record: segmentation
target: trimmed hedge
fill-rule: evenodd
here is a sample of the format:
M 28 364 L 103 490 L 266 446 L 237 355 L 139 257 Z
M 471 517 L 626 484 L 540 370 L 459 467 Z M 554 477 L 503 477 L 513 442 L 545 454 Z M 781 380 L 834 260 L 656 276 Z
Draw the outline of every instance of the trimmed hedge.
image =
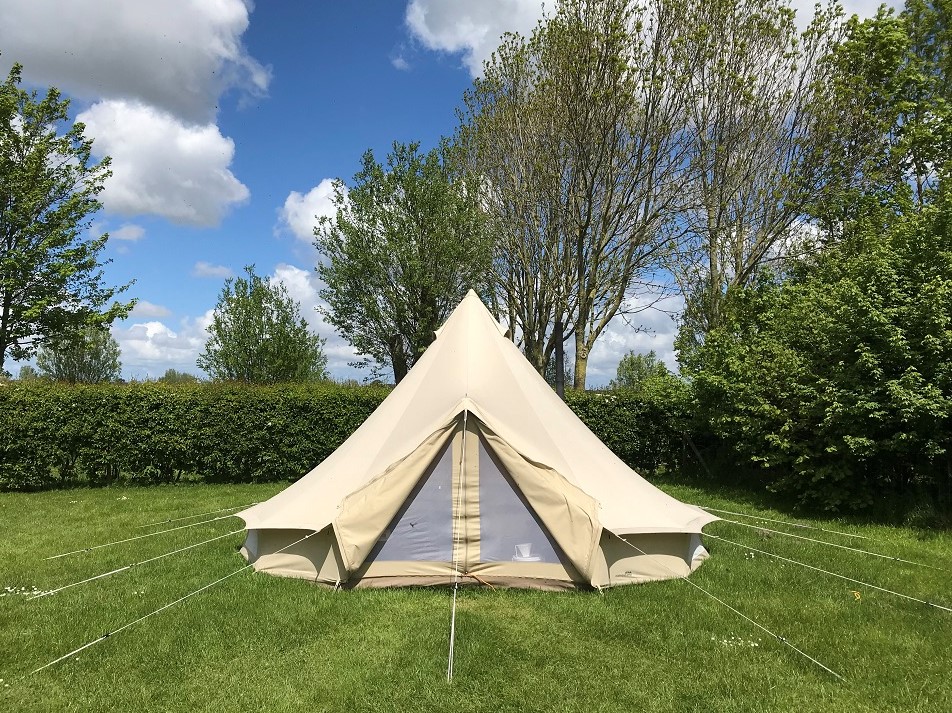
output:
M 184 385 L 144 384 L 79 386 L 7 383 L 0 387 L 0 489 L 33 490 L 82 484 L 103 485 L 118 481 L 140 483 L 175 482 L 184 475 L 196 476 L 208 482 L 257 482 L 297 478 L 326 457 L 359 426 L 389 392 L 383 387 L 350 387 L 337 385 L 257 387 L 229 385 Z
M 37 382 L 0 384 L 0 490 L 34 490 L 84 485 L 175 482 L 184 476 L 211 482 L 258 482 L 298 479 L 335 450 L 373 411 L 389 393 L 388 387 L 327 384 L 291 386 L 171 385 L 157 383 L 75 386 Z M 674 463 L 680 453 L 684 419 L 682 407 L 624 392 L 598 393 L 569 393 L 567 401 L 583 421 L 630 466 L 648 471 Z

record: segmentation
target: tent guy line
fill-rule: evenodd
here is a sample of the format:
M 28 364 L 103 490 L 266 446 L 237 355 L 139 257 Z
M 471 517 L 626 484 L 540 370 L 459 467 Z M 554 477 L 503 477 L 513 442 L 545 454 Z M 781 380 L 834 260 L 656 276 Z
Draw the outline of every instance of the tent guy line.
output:
M 142 528 L 171 523 L 202 516 L 247 508 L 258 504 L 258 502 L 252 502 L 252 503 L 239 506 L 229 507 L 201 513 L 149 523 L 137 526 L 138 528 Z
M 221 516 L 204 521 L 185 525 L 123 539 L 116 541 L 92 546 L 77 550 L 59 554 L 45 558 L 45 560 L 50 560 L 91 551 L 97 549 L 159 535 L 179 530 L 215 522 L 231 518 L 237 516 L 232 514 Z
M 777 523 L 799 528 L 813 530 L 847 537 L 871 540 L 873 539 L 868 536 L 826 529 L 801 523 L 791 521 L 775 519 L 759 515 L 737 512 L 699 505 L 694 506 L 711 512 L 728 514 L 738 516 L 764 521 Z
M 725 542 L 750 551 L 755 552 L 819 572 L 856 584 L 864 586 L 945 611 L 952 612 L 952 608 L 907 595 L 876 585 L 833 572 L 776 554 L 718 536 L 705 533 L 705 537 Z
M 767 634 L 809 660 L 841 681 L 846 682 L 845 678 L 815 658 L 800 649 L 784 637 L 771 631 L 753 619 L 691 580 L 685 575 L 679 574 L 670 569 L 661 561 L 610 530 L 605 530 L 627 545 L 634 549 L 642 555 L 658 561 L 660 565 L 682 580 L 703 593 L 716 602 L 722 605 Z
M 222 582 L 253 567 L 253 563 L 244 566 L 169 603 L 95 639 L 52 661 L 31 671 L 30 675 L 35 674 L 75 655 L 90 647 L 107 639 L 149 618 Z M 313 532 L 276 551 L 280 552 L 291 548 L 317 534 L 317 532 Z
M 28 601 L 55 594 L 69 588 L 117 574 L 148 563 L 213 542 L 244 532 L 244 528 L 197 543 L 193 544 L 156 556 L 137 562 L 79 581 L 71 583 L 49 591 L 46 591 L 29 598 Z
M 837 548 L 873 556 L 897 562 L 919 566 L 941 571 L 949 571 L 945 568 L 918 562 L 904 559 L 893 556 L 834 543 L 802 536 L 791 533 L 765 528 L 750 524 L 727 519 L 722 519 L 719 521 L 754 529 L 760 531 L 798 539 Z
M 459 480 L 457 490 L 457 503 L 454 508 L 457 512 L 455 527 L 456 535 L 454 543 L 454 583 L 452 596 L 451 615 L 447 671 L 447 683 L 452 682 L 454 665 L 455 645 L 455 634 L 457 599 L 459 584 L 459 554 L 462 536 L 460 529 L 462 519 L 463 483 L 465 475 L 465 459 L 468 410 L 463 412 L 462 442 L 460 452 Z

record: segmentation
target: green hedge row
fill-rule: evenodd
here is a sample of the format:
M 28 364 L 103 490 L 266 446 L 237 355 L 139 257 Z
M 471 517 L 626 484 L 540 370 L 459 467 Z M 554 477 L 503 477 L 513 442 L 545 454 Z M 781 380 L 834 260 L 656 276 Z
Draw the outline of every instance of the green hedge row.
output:
M 185 476 L 211 482 L 254 482 L 292 480 L 301 476 L 335 450 L 369 415 L 390 392 L 386 387 L 329 384 L 265 387 L 226 385 L 169 385 L 154 383 L 123 385 L 69 386 L 52 383 L 0 383 L 0 490 L 36 490 L 79 485 L 104 485 L 116 482 L 151 483 L 174 482 Z M 568 403 L 604 442 L 634 468 L 649 471 L 670 462 L 680 454 L 682 425 L 677 410 L 620 391 L 612 394 L 570 393 Z

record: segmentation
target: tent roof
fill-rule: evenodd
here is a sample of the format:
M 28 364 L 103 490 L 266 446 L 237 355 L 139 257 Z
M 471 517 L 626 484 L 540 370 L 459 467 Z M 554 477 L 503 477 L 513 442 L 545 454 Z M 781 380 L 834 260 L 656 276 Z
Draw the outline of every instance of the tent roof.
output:
M 600 525 L 618 534 L 649 532 L 696 532 L 717 518 L 698 508 L 682 503 L 654 487 L 621 461 L 580 420 L 527 361 L 514 344 L 503 336 L 499 327 L 477 295 L 471 290 L 439 331 L 435 341 L 374 413 L 331 455 L 301 479 L 272 498 L 238 514 L 250 529 L 278 528 L 320 530 L 333 522 L 344 498 L 379 475 L 465 411 L 479 418 L 523 457 L 552 468 L 598 501 Z

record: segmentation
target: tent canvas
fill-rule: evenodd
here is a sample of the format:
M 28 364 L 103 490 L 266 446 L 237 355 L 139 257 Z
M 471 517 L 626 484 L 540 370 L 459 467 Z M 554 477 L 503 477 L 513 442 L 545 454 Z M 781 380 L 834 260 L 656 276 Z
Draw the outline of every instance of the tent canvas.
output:
M 686 576 L 707 556 L 699 537 L 702 527 L 718 518 L 659 491 L 616 457 L 558 397 L 502 331 L 475 293 L 468 293 L 415 366 L 369 418 L 337 450 L 305 476 L 269 500 L 239 513 L 249 531 L 242 552 L 259 572 L 349 586 L 450 584 L 459 576 L 465 582 L 552 589 L 608 586 Z

